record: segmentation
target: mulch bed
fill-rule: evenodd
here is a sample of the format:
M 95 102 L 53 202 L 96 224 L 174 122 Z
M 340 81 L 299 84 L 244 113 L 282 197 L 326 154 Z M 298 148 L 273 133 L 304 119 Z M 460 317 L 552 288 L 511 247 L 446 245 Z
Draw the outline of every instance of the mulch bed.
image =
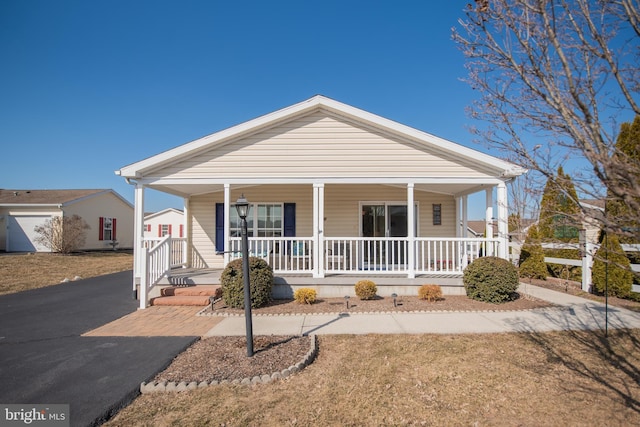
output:
M 464 296 L 457 296 L 447 295 L 438 300 L 430 302 L 420 299 L 416 296 L 400 296 L 396 298 L 395 305 L 392 297 L 378 297 L 372 300 L 360 300 L 354 297 L 348 299 L 340 298 L 321 298 L 312 304 L 300 304 L 293 300 L 274 300 L 266 306 L 252 309 L 252 315 L 282 315 L 340 313 L 344 312 L 353 313 L 399 312 L 476 311 L 503 311 L 526 310 L 553 306 L 553 304 L 529 296 L 519 295 L 515 300 L 499 304 L 494 304 L 477 301 Z M 222 299 L 218 301 L 201 312 L 202 315 L 244 315 L 244 309 L 229 308 Z

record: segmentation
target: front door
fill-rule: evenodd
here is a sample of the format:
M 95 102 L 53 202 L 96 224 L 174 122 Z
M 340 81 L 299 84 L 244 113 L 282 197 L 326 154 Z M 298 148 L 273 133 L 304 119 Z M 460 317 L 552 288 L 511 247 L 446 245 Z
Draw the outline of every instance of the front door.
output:
M 378 204 L 366 204 L 362 205 L 362 210 L 361 233 L 362 237 L 379 238 L 407 237 L 408 233 L 407 220 L 407 206 L 388 203 L 382 203 Z M 400 264 L 404 263 L 405 254 L 404 251 L 404 242 L 391 239 L 387 240 L 383 239 L 372 239 L 372 241 L 364 241 L 362 247 L 362 251 L 365 267 L 381 269 L 390 264 Z

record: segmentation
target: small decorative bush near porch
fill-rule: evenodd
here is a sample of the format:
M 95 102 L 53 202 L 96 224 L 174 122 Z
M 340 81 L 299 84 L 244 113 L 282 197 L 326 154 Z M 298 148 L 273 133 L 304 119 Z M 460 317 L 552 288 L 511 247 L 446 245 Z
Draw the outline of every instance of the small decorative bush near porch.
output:
M 355 285 L 355 292 L 357 297 L 361 300 L 367 300 L 374 299 L 376 295 L 377 291 L 377 286 L 373 281 L 367 280 L 359 280 Z
M 441 286 L 433 284 L 425 284 L 418 289 L 418 293 L 419 299 L 429 301 L 427 302 L 436 301 L 442 298 L 443 294 L 442 291 Z
M 312 304 L 316 301 L 317 297 L 317 293 L 315 289 L 307 288 L 298 288 L 294 293 L 294 300 L 300 304 Z
M 493 303 L 503 303 L 514 299 L 516 295 L 516 291 L 519 284 L 519 277 L 517 268 L 511 263 L 504 259 L 496 257 L 482 257 L 475 260 L 464 270 L 463 277 L 463 281 L 467 296 L 476 300 Z
M 249 257 L 249 269 L 251 300 L 251 308 L 257 308 L 265 305 L 272 301 L 272 291 L 274 279 L 272 268 L 264 259 L 257 257 Z M 222 291 L 222 298 L 229 307 L 236 308 L 244 308 L 244 291 L 242 259 L 240 258 L 228 263 L 223 272 L 220 279 Z

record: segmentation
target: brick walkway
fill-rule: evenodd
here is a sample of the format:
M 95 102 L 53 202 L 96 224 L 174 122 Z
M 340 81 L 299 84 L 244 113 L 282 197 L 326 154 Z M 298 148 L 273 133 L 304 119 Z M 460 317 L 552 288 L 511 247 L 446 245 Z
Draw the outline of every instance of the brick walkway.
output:
M 82 336 L 204 336 L 209 330 L 222 321 L 222 317 L 195 316 L 202 307 L 166 306 L 153 306 L 143 310 L 139 310 L 84 334 Z

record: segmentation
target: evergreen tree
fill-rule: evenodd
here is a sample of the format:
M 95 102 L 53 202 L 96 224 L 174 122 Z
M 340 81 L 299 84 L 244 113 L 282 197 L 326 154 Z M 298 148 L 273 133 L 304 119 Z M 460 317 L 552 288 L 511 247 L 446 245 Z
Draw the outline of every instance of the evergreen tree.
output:
M 629 203 L 620 197 L 616 197 L 611 189 L 607 190 L 607 199 L 605 207 L 606 213 L 605 226 L 612 232 L 619 236 L 620 243 L 634 244 L 640 242 L 640 214 L 629 207 Z M 613 156 L 617 162 L 621 163 L 621 169 L 628 169 L 633 176 L 636 184 L 640 183 L 640 116 L 636 116 L 632 123 L 623 123 L 618 136 Z M 632 197 L 633 192 L 624 192 L 625 197 Z
M 558 167 L 557 176 L 548 179 L 542 197 L 539 222 L 539 235 L 542 243 L 579 243 L 579 231 L 582 227 L 581 220 L 581 212 L 576 191 L 570 176 L 565 174 L 562 167 Z M 580 259 L 579 251 L 575 249 L 545 249 L 544 256 L 571 259 Z M 563 277 L 562 273 L 565 267 L 558 264 L 548 264 L 548 270 L 553 277 Z M 569 267 L 569 279 L 576 280 L 581 280 L 581 267 Z
M 633 280 L 633 274 L 630 270 L 630 263 L 623 251 L 620 245 L 618 237 L 614 234 L 605 237 L 600 247 L 596 252 L 592 272 L 592 277 L 594 289 L 598 293 L 603 294 L 607 288 L 609 295 L 625 298 L 628 297 L 631 291 Z
M 534 223 L 529 229 L 523 246 L 520 255 L 519 266 L 519 271 L 520 277 L 524 277 L 538 279 L 546 279 L 547 275 L 547 267 L 544 260 L 544 252 L 541 244 L 537 226 Z

